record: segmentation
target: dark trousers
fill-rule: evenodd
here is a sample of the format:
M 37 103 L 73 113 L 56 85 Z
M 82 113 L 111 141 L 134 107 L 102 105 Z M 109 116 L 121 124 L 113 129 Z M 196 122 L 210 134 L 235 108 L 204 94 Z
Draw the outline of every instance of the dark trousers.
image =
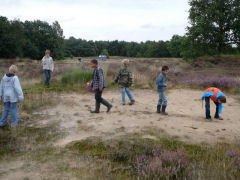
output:
M 102 91 L 96 90 L 95 91 L 95 99 L 97 103 L 101 103 L 103 98 L 102 97 Z
M 51 70 L 45 70 L 47 69 L 44 70 L 45 76 L 45 85 L 49 87 L 50 83 L 51 75 Z
M 113 107 L 112 106 L 109 102 L 102 98 L 102 91 L 98 91 L 100 90 L 99 89 L 95 90 L 95 97 L 96 103 L 96 107 L 95 111 L 98 112 L 99 112 L 100 106 L 102 104 L 109 108 Z
M 210 111 L 210 98 L 205 98 L 205 103 L 206 113 L 206 117 L 207 119 L 211 118 Z M 219 110 L 219 103 L 218 102 L 214 102 L 216 106 L 216 109 L 215 116 L 213 117 L 218 118 L 219 118 L 219 112 L 218 114 Z

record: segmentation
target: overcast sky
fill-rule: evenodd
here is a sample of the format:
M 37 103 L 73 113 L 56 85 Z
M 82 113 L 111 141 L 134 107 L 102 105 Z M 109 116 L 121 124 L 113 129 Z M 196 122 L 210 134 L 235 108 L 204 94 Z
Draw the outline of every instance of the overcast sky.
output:
M 60 24 L 64 32 L 64 36 L 67 38 L 71 36 L 89 40 L 122 40 L 131 41 L 162 40 L 170 40 L 173 34 L 184 35 L 188 20 L 187 21 L 189 8 L 188 4 L 188 0 L 0 0 L 0 16 L 6 16 L 9 20 L 18 19 L 23 21 L 28 20 L 35 20 L 39 19 L 51 23 L 57 20 Z

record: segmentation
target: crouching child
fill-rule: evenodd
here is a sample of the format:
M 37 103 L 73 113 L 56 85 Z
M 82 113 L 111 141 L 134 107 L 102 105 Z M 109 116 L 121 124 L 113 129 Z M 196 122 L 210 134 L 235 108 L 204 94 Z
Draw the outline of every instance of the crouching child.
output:
M 216 119 L 223 120 L 223 119 L 220 114 L 222 114 L 222 110 L 223 106 L 222 103 L 226 103 L 226 98 L 223 92 L 217 88 L 213 87 L 211 87 L 206 90 L 202 97 L 202 100 L 205 99 L 206 118 L 206 119 L 211 120 L 210 109 L 210 99 L 214 102 L 216 106 L 216 110 L 214 118 Z
M 100 105 L 102 104 L 106 106 L 107 108 L 107 112 L 111 112 L 110 111 L 112 107 L 112 106 L 109 102 L 102 98 L 102 94 L 104 89 L 106 86 L 105 80 L 104 76 L 103 71 L 98 65 L 98 61 L 95 59 L 94 58 L 91 62 L 91 67 L 94 68 L 92 80 L 92 87 L 95 93 L 95 101 L 96 99 L 95 110 L 90 112 L 93 113 L 99 113 L 100 111 Z
M 168 115 L 167 111 L 166 113 L 167 101 L 166 92 L 167 82 L 166 84 L 167 79 L 167 75 L 169 71 L 169 67 L 167 66 L 163 66 L 162 69 L 162 71 L 156 81 L 157 87 L 157 89 L 159 93 L 159 98 L 157 106 L 157 113 L 162 113 L 164 115 Z
M 23 100 L 24 98 L 21 86 L 17 75 L 16 75 L 18 71 L 17 66 L 13 65 L 9 68 L 9 71 L 2 79 L 0 87 L 0 100 L 3 100 L 4 109 L 0 123 L 0 127 L 2 127 L 6 126 L 7 122 L 8 114 L 11 107 L 11 127 L 15 127 L 18 125 L 17 108 L 17 104 L 19 100 Z
M 134 98 L 129 88 L 132 84 L 132 74 L 128 67 L 129 63 L 129 61 L 128 59 L 124 59 L 122 62 L 122 66 L 119 71 L 117 76 L 116 77 L 114 81 L 119 84 L 119 85 L 122 90 L 122 104 L 124 105 L 126 104 L 125 97 L 125 93 L 127 93 L 128 97 L 130 100 L 130 101 L 129 105 L 133 105 L 135 102 Z

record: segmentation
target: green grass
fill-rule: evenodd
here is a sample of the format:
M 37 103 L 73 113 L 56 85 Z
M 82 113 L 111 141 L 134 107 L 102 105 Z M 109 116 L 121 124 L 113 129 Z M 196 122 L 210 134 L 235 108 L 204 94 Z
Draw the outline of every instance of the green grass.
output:
M 79 85 L 84 85 L 92 79 L 92 72 L 88 72 L 76 71 L 72 71 L 74 72 L 67 73 L 63 75 L 61 79 L 61 83 L 64 85 L 72 85 L 70 86 Z

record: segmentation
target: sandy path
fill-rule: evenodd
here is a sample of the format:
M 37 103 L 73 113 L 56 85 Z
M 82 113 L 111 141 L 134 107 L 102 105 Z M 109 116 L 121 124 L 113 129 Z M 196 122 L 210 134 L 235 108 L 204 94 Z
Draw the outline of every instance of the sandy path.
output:
M 150 90 L 138 90 L 132 91 L 137 103 L 133 106 L 121 106 L 121 95 L 119 91 L 108 91 L 104 92 L 103 97 L 111 102 L 115 106 L 110 113 L 105 113 L 106 108 L 101 106 L 102 113 L 98 114 L 92 114 L 89 112 L 90 108 L 94 109 L 94 95 L 90 93 L 88 94 L 65 94 L 60 96 L 58 105 L 54 107 L 37 112 L 35 114 L 42 114 L 51 115 L 51 118 L 39 122 L 39 125 L 44 126 L 55 121 L 59 122 L 61 131 L 68 133 L 66 137 L 56 142 L 56 145 L 64 146 L 70 142 L 83 139 L 94 136 L 100 136 L 104 138 L 110 138 L 130 133 L 140 132 L 147 128 L 159 129 L 159 134 L 164 132 L 181 140 L 192 143 L 214 143 L 226 141 L 236 141 L 240 135 L 240 119 L 239 114 L 240 104 L 230 96 L 228 98 L 228 102 L 224 107 L 223 111 L 224 121 L 214 120 L 210 122 L 204 119 L 204 110 L 202 107 L 202 102 L 198 99 L 202 96 L 202 91 L 198 91 L 182 89 L 175 89 L 177 90 L 172 90 L 167 93 L 169 104 L 168 108 L 169 116 L 165 116 L 155 113 L 156 109 L 156 104 L 158 100 L 158 96 L 157 92 Z M 215 112 L 215 105 L 211 102 L 212 116 Z

